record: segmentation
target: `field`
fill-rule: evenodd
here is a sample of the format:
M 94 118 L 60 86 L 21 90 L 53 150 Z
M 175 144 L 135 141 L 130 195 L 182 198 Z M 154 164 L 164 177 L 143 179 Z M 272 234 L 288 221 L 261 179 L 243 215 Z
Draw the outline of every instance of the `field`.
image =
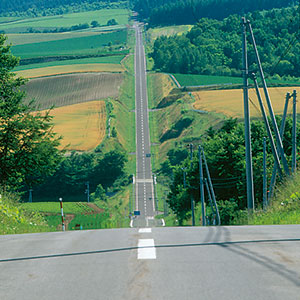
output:
M 13 54 L 23 59 L 28 58 L 49 56 L 70 55 L 83 55 L 98 54 L 102 52 L 104 46 L 108 46 L 110 42 L 113 45 L 118 45 L 122 44 L 125 45 L 127 40 L 127 30 L 118 31 L 106 33 L 100 33 L 96 35 L 91 35 L 80 37 L 70 38 L 51 41 L 31 43 L 31 44 L 16 45 L 11 48 Z
M 79 103 L 103 99 L 110 97 L 117 97 L 119 93 L 119 89 L 123 81 L 123 74 L 97 73 L 86 73 L 84 74 L 74 74 L 33 79 L 28 82 L 25 87 L 25 91 L 27 92 L 27 99 L 31 99 L 34 98 L 39 109 L 40 110 L 46 109 L 52 106 L 59 107 Z
M 91 102 L 81 103 L 57 108 L 52 110 L 51 115 L 53 116 L 54 132 L 63 137 L 61 144 L 61 148 L 70 150 L 85 151 L 91 150 L 101 143 L 106 134 L 106 122 L 105 101 L 93 101 Z
M 26 32 L 28 28 L 40 29 L 53 29 L 59 27 L 69 27 L 74 25 L 87 23 L 90 24 L 93 20 L 97 21 L 102 26 L 106 25 L 107 21 L 114 18 L 117 22 L 119 24 L 123 25 L 128 23 L 128 18 L 129 14 L 127 10 L 123 9 L 104 9 L 100 10 L 92 11 L 85 12 L 75 13 L 53 16 L 32 18 L 28 19 L 20 19 L 12 22 L 2 23 L 0 25 L 0 30 L 4 30 L 6 33 L 19 33 Z M 4 21 L 1 17 L 1 21 Z
M 243 93 L 242 89 L 237 89 L 233 90 L 224 90 L 206 91 L 194 92 L 193 95 L 195 98 L 194 108 L 198 110 L 202 110 L 210 112 L 220 113 L 225 115 L 231 117 L 243 118 Z M 298 95 L 300 91 L 300 87 L 278 87 L 276 88 L 269 88 L 269 92 L 275 114 L 282 114 L 285 101 L 285 96 L 287 92 L 292 93 L 296 88 Z M 250 105 L 251 117 L 260 117 L 261 115 L 255 91 L 254 89 L 250 89 L 249 94 L 251 101 Z M 263 95 L 263 92 L 261 88 L 261 95 Z M 267 108 L 265 103 L 266 110 Z
M 240 84 L 244 83 L 241 77 L 218 76 L 206 75 L 202 75 L 182 74 L 173 74 L 181 86 L 190 86 L 213 85 L 221 85 Z M 300 78 L 298 81 L 297 79 L 291 80 L 280 80 L 268 79 L 267 77 L 267 84 L 272 85 L 300 85 Z
M 89 58 L 75 59 L 56 61 L 52 61 L 48 62 L 25 65 L 19 66 L 14 69 L 14 71 L 30 70 L 31 69 L 45 68 L 55 66 L 59 66 L 80 65 L 84 65 L 91 64 L 89 65 L 102 64 L 111 64 L 118 65 L 121 63 L 122 59 L 124 59 L 125 55 L 116 55 L 114 56 L 93 57 Z
M 93 72 L 97 73 L 102 72 L 108 72 L 119 73 L 124 72 L 124 68 L 119 64 L 73 64 L 71 65 L 63 65 L 48 67 L 32 69 L 28 69 L 21 71 L 16 72 L 17 76 L 20 76 L 26 78 L 36 78 L 48 76 L 68 74 L 77 73 L 86 73 Z

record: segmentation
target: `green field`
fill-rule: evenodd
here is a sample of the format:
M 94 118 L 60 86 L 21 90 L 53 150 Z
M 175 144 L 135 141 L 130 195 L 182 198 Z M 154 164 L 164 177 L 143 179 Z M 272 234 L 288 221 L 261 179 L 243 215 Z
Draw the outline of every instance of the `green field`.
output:
M 48 56 L 71 55 L 96 54 L 100 53 L 104 46 L 108 46 L 110 42 L 113 45 L 118 45 L 122 44 L 125 45 L 127 40 L 127 30 L 118 31 L 107 33 L 103 33 L 98 35 L 61 40 L 44 42 L 21 45 L 13 46 L 12 49 L 12 53 L 16 56 L 23 58 L 28 58 Z
M 123 25 L 128 23 L 128 17 L 129 15 L 128 10 L 122 9 L 103 9 L 101 10 L 67 14 L 52 16 L 24 19 L 13 21 L 2 18 L 1 17 L 0 21 L 5 22 L 0 24 L 0 30 L 4 30 L 5 32 L 10 33 L 26 32 L 28 28 L 40 29 L 47 29 L 62 27 L 69 27 L 74 25 L 87 23 L 90 24 L 93 20 L 97 21 L 102 26 L 106 25 L 107 21 L 111 19 L 115 19 L 119 25 Z
M 51 213 L 60 213 L 60 205 L 59 201 L 55 202 L 43 202 L 25 203 L 21 204 L 20 207 L 25 209 L 28 211 L 38 212 Z M 92 211 L 94 210 L 85 203 L 79 202 L 67 202 L 63 203 L 63 209 L 64 213 L 69 214 L 78 214 L 90 212 L 94 212 Z
M 183 74 L 182 74 L 173 74 L 181 86 L 186 86 L 219 85 L 242 84 L 244 80 L 240 77 L 219 76 L 205 75 Z M 270 79 L 266 79 L 268 85 L 299 85 L 300 83 L 300 79 L 293 79 L 289 80 L 279 79 Z
M 18 71 L 25 70 L 41 68 L 53 66 L 66 65 L 90 64 L 120 64 L 120 63 L 125 56 L 126 55 L 113 55 L 115 56 L 94 57 L 91 58 L 75 59 L 68 60 L 54 61 L 42 63 L 32 64 L 26 65 L 22 65 L 15 68 L 14 71 Z

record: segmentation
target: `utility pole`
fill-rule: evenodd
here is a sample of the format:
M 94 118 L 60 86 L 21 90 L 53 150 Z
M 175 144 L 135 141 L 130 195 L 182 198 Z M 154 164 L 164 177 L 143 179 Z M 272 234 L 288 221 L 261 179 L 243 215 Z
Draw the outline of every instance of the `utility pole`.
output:
M 205 185 L 208 195 L 211 209 L 213 216 L 213 225 L 215 225 L 215 222 L 216 214 L 215 214 L 213 205 L 212 198 L 210 190 L 207 179 L 205 177 L 204 181 Z M 208 225 L 210 225 L 209 223 Z
M 191 196 L 191 203 L 192 219 L 192 226 L 195 226 L 195 220 L 194 205 L 194 201 L 192 193 Z M 193 144 L 190 144 L 190 158 L 191 170 L 192 172 L 193 162 Z
M 199 163 L 199 167 L 200 191 L 201 206 L 202 218 L 202 226 L 206 226 L 206 218 L 205 209 L 204 192 L 204 183 L 203 172 L 202 159 L 201 150 L 201 146 L 198 147 Z
M 247 199 L 248 211 L 252 211 L 254 208 L 254 192 L 253 179 L 252 156 L 251 144 L 250 121 L 249 105 L 248 84 L 248 66 L 247 51 L 246 28 L 247 23 L 245 17 L 242 18 L 243 30 L 242 46 L 243 54 L 243 83 L 244 105 L 244 111 L 245 133 L 245 137 L 246 159 L 246 169 L 247 191 Z
M 61 211 L 62 223 L 62 231 L 65 231 L 65 225 L 64 218 L 63 209 L 63 205 L 62 198 L 59 198 Z
M 284 107 L 283 115 L 282 117 L 280 130 L 280 134 L 281 140 L 283 137 L 285 128 L 287 113 L 289 101 L 290 97 L 291 99 L 290 93 L 287 93 L 286 95 L 286 99 Z M 272 175 L 268 193 L 268 200 L 270 200 L 273 196 L 274 188 L 276 181 L 277 172 L 277 168 L 276 165 L 274 165 Z M 278 151 L 278 148 L 277 149 Z
M 292 137 L 292 173 L 295 173 L 296 171 L 296 162 L 297 144 L 297 131 L 296 133 L 297 125 L 297 114 L 296 103 L 297 93 L 295 89 L 293 92 L 293 118 Z
M 257 96 L 261 110 L 263 118 L 268 136 L 269 140 L 270 140 L 272 152 L 274 157 L 275 164 L 279 173 L 280 177 L 282 176 L 282 171 L 281 169 L 279 157 L 275 145 L 270 127 L 267 116 L 262 100 L 258 86 L 258 85 L 255 74 L 252 74 L 253 79 Z
M 255 40 L 250 22 L 251 21 L 244 19 L 243 17 L 245 26 L 247 26 L 250 33 L 251 41 L 254 49 L 256 61 L 258 66 L 258 70 L 262 81 L 263 87 L 264 92 L 269 111 L 274 131 L 277 144 L 282 161 L 284 170 L 287 175 L 290 175 L 290 171 L 288 166 L 283 147 L 282 140 L 280 136 L 278 128 L 273 109 L 269 95 L 261 63 L 257 49 Z
M 85 193 L 86 191 L 87 197 L 87 202 L 90 202 L 90 192 L 89 181 L 86 182 L 86 188 L 87 186 Z
M 202 155 L 206 170 L 207 177 L 208 179 L 208 184 L 210 189 L 210 193 L 212 198 L 214 207 L 215 209 L 218 225 L 221 225 L 220 217 L 216 201 L 216 199 L 215 195 L 211 178 L 208 166 L 205 155 L 203 148 L 201 148 L 202 152 Z
M 265 210 L 267 206 L 267 175 L 266 160 L 267 162 L 266 155 L 266 139 L 264 136 L 263 141 L 263 209 Z

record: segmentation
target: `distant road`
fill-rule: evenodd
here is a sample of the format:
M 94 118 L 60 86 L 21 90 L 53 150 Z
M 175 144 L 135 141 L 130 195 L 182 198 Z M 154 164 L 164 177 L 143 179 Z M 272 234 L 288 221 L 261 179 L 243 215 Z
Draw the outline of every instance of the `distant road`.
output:
M 300 226 L 286 226 L 202 227 L 152 228 L 141 228 L 102 230 L 0 236 L 0 300 L 51 300 L 55 299 L 72 300 L 142 299 L 165 300 L 197 300 L 201 299 L 210 300 L 220 299 L 225 300 L 295 300 L 300 298 Z
M 158 225 L 162 222 L 154 219 L 155 213 L 155 205 L 153 181 L 151 163 L 151 150 L 149 126 L 148 107 L 147 85 L 146 72 L 146 64 L 145 53 L 143 44 L 142 27 L 136 22 L 134 26 L 136 39 L 135 58 L 135 86 L 136 108 L 136 192 L 135 190 L 136 196 L 135 210 L 140 212 L 140 216 L 133 220 L 132 226 L 137 227 L 149 227 Z

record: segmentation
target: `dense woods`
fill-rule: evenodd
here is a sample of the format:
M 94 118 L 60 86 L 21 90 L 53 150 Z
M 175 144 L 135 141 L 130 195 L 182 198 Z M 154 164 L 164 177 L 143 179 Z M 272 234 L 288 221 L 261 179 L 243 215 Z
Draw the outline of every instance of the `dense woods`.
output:
M 241 18 L 237 15 L 233 15 L 221 21 L 204 18 L 199 21 L 186 35 L 165 37 L 165 35 L 155 40 L 152 55 L 155 69 L 165 72 L 191 74 L 204 74 L 219 75 L 240 76 L 241 72 Z M 295 6 L 289 8 L 275 9 L 260 12 L 248 13 L 247 18 L 251 21 L 257 44 L 264 70 L 268 75 L 285 76 L 300 76 L 300 53 L 299 30 L 299 9 Z M 249 45 L 249 56 L 250 70 L 255 71 L 257 68 L 255 62 L 253 49 Z
M 279 8 L 288 6 L 289 4 L 296 3 L 296 1 L 290 0 L 263 0 L 259 1 L 247 0 L 242 1 L 236 0 L 132 0 L 134 8 L 139 14 L 141 18 L 145 19 L 149 22 L 150 26 L 166 25 L 195 24 L 199 19 L 204 17 L 218 19 L 220 20 L 232 14 L 237 14 L 242 15 L 246 13 L 266 9 Z

